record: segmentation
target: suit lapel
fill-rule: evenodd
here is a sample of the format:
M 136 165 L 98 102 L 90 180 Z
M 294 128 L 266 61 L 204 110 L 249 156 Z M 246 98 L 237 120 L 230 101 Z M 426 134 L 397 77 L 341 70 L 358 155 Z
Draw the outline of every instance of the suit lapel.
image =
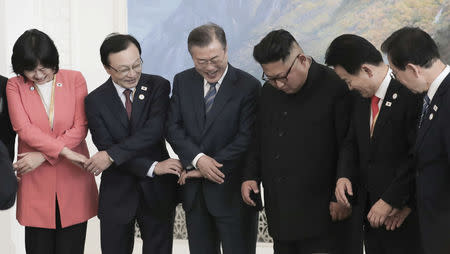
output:
M 129 122 L 128 118 L 127 113 L 123 104 L 111 79 L 110 77 L 106 85 L 107 85 L 106 94 L 104 100 L 107 105 L 107 107 L 111 112 L 114 117 L 127 129 L 129 128 Z
M 379 114 L 375 123 L 372 138 L 376 137 L 377 133 L 383 133 L 382 129 L 386 122 L 390 117 L 392 111 L 392 107 L 395 107 L 395 103 L 397 98 L 398 94 L 395 96 L 392 95 L 397 91 L 398 87 L 397 88 L 393 80 L 391 80 L 383 100 L 380 110 Z M 396 99 L 393 99 L 394 96 Z
M 192 98 L 192 106 L 193 104 L 195 114 L 199 125 L 197 125 L 203 128 L 205 120 L 205 113 L 204 94 L 203 77 L 194 69 L 193 68 L 192 78 L 191 89 L 189 89 L 190 93 L 190 97 Z
M 420 147 L 424 139 L 424 138 L 428 131 L 431 126 L 435 121 L 434 119 L 437 117 L 437 113 L 438 113 L 441 106 L 443 96 L 447 91 L 450 87 L 450 75 L 447 75 L 447 76 L 443 81 L 436 92 L 431 102 L 430 103 L 427 114 L 425 115 L 423 120 L 422 125 L 418 130 L 418 132 L 416 144 L 416 150 Z M 432 118 L 431 114 L 433 114 Z
M 150 92 L 149 91 L 151 87 L 151 83 L 149 85 L 141 74 L 141 77 L 136 88 L 133 99 L 132 107 L 131 122 L 134 127 L 137 123 L 138 123 L 143 112 L 144 106 L 150 98 L 149 96 Z
M 357 110 L 357 127 L 360 137 L 360 138 L 363 142 L 361 143 L 366 145 L 364 147 L 367 152 L 368 150 L 368 145 L 370 141 L 370 99 L 366 98 L 360 98 L 356 109 L 354 110 Z
M 49 124 L 49 119 L 45 109 L 45 107 L 40 96 L 38 91 L 35 89 L 34 84 L 32 81 L 28 80 L 26 83 L 25 87 L 26 91 L 25 91 L 27 95 L 29 95 L 27 99 L 27 103 L 30 107 L 30 118 L 37 120 L 38 119 L 37 123 L 38 122 L 46 122 L 45 127 L 50 133 L 52 130 Z
M 205 128 L 204 126 L 203 135 L 214 121 L 222 110 L 226 104 L 232 97 L 235 86 L 236 77 L 234 68 L 230 64 L 226 75 L 214 100 L 213 106 L 206 117 Z

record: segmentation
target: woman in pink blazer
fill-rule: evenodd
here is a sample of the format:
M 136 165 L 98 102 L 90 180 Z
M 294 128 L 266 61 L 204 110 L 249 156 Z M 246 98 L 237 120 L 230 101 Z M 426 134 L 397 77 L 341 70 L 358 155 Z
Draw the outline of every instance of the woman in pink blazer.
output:
M 17 218 L 20 224 L 25 226 L 25 244 L 27 253 L 62 254 L 60 253 L 80 254 L 84 252 L 87 220 L 97 215 L 98 193 L 94 176 L 83 169 L 82 165 L 89 155 L 85 139 L 87 132 L 87 122 L 84 112 L 84 99 L 87 94 L 86 82 L 80 72 L 67 70 L 59 70 L 59 56 L 53 41 L 43 32 L 34 29 L 27 31 L 20 36 L 14 45 L 12 59 L 13 70 L 19 76 L 9 79 L 7 86 L 7 94 L 10 117 L 14 129 L 18 135 L 18 161 L 14 164 L 19 182 L 17 198 Z

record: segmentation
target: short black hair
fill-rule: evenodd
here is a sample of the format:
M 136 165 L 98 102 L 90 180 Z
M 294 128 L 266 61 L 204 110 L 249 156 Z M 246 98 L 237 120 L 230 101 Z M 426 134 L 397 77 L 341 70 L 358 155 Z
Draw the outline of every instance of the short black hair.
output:
M 283 29 L 274 30 L 269 33 L 254 47 L 253 54 L 254 59 L 260 64 L 265 64 L 281 60 L 284 62 L 290 54 L 292 48 L 294 44 L 298 45 L 298 44 L 294 37 L 287 31 Z
M 115 53 L 119 52 L 128 48 L 131 43 L 135 45 L 138 49 L 140 56 L 141 54 L 141 47 L 139 43 L 136 38 L 131 35 L 127 34 L 112 33 L 107 36 L 103 42 L 100 48 L 100 53 L 102 64 L 106 66 L 110 66 L 109 60 L 109 56 L 111 53 Z
M 211 22 L 195 28 L 189 33 L 188 40 L 188 49 L 190 53 L 192 46 L 204 47 L 208 45 L 216 38 L 221 44 L 224 50 L 227 46 L 226 36 L 223 28 L 216 24 Z
M 31 29 L 24 32 L 17 40 L 14 45 L 11 59 L 13 71 L 18 75 L 22 76 L 26 81 L 27 79 L 24 74 L 24 71 L 33 71 L 40 63 L 43 67 L 53 69 L 56 74 L 59 70 L 59 55 L 53 40 L 45 33 L 36 29 Z
M 353 34 L 343 34 L 332 41 L 326 52 L 325 59 L 325 64 L 334 67 L 338 65 L 342 67 L 350 74 L 358 74 L 362 64 L 370 64 L 378 66 L 379 64 L 383 63 L 383 59 L 381 53 L 376 49 L 374 45 L 364 38 Z
M 401 70 L 405 70 L 406 65 L 409 63 L 426 68 L 430 68 L 434 61 L 440 58 L 439 50 L 435 42 L 429 34 L 417 27 L 403 27 L 390 35 L 382 44 L 381 48 L 384 53 L 386 53 L 394 65 Z

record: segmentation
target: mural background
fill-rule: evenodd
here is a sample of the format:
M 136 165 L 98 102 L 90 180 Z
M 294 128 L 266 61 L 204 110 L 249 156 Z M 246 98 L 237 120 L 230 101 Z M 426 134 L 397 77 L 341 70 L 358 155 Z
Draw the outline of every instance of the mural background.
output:
M 229 62 L 236 67 L 246 70 L 257 78 L 261 77 L 261 70 L 252 57 L 253 48 L 270 30 L 282 28 L 290 31 L 308 54 L 314 57 L 316 61 L 323 62 L 324 53 L 332 39 L 344 33 L 353 33 L 363 36 L 379 48 L 384 39 L 394 31 L 404 26 L 418 26 L 430 33 L 439 45 L 445 62 L 450 63 L 450 0 L 385 0 L 381 1 L 359 0 L 243 0 L 172 0 L 168 1 L 158 0 L 149 1 L 143 0 L 128 0 L 128 32 L 138 38 L 143 47 L 144 72 L 158 74 L 172 81 L 175 74 L 193 66 L 187 47 L 187 38 L 190 31 L 197 26 L 211 21 L 223 27 L 227 35 Z

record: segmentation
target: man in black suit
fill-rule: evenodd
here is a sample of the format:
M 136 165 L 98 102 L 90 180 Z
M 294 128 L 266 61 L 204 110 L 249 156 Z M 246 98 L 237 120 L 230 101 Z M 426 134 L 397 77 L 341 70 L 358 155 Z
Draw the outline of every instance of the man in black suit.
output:
M 349 216 L 352 210 L 332 200 L 334 189 L 339 148 L 347 131 L 350 112 L 350 99 L 347 85 L 330 69 L 317 63 L 310 57 L 305 54 L 293 36 L 285 30 L 276 30 L 269 33 L 254 47 L 253 56 L 263 69 L 263 78 L 266 82 L 262 88 L 257 117 L 256 137 L 250 151 L 242 185 L 242 195 L 246 203 L 254 206 L 254 202 L 249 196 L 251 192 L 259 192 L 258 183 L 263 182 L 265 205 L 270 235 L 274 238 L 274 253 L 353 253 L 354 250 L 343 250 L 342 243 L 335 243 L 335 225 L 332 220 L 343 220 Z M 350 230 L 346 232 L 340 230 L 339 235 L 354 234 L 358 245 L 358 232 Z
M 396 78 L 414 93 L 423 94 L 423 102 L 419 122 L 419 127 L 414 151 L 416 159 L 416 185 L 418 214 L 423 245 L 426 253 L 435 254 L 450 253 L 450 243 L 449 239 L 450 233 L 450 66 L 444 64 L 440 59 L 440 55 L 436 44 L 428 34 L 419 28 L 404 27 L 391 35 L 382 45 L 382 50 L 387 54 L 390 65 Z
M 350 127 L 344 145 L 341 149 L 336 188 L 336 196 L 338 201 L 350 207 L 350 203 L 345 194 L 354 196 L 356 188 L 360 207 L 363 211 L 365 226 L 365 249 L 367 254 L 406 253 L 404 254 L 422 253 L 419 238 L 418 220 L 413 202 L 414 196 L 413 188 L 414 174 L 413 158 L 409 154 L 413 147 L 415 141 L 420 102 L 418 97 L 411 93 L 396 80 L 391 78 L 392 72 L 388 66 L 384 63 L 380 52 L 367 40 L 356 35 L 346 34 L 340 36 L 333 40 L 326 53 L 325 61 L 327 65 L 333 66 L 336 73 L 346 82 L 350 89 L 358 91 L 361 96 L 355 96 Z
M 102 253 L 131 253 L 133 249 L 135 221 L 138 223 L 143 241 L 143 253 L 172 253 L 173 224 L 176 201 L 176 185 L 177 177 L 181 172 L 181 165 L 178 160 L 168 159 L 168 155 L 163 137 L 170 90 L 170 83 L 161 77 L 142 73 L 141 48 L 136 39 L 130 35 L 112 34 L 106 38 L 100 49 L 101 60 L 110 78 L 86 97 L 85 101 L 88 124 L 93 140 L 99 151 L 85 163 L 85 168 L 96 175 L 103 172 L 100 187 L 98 216 L 100 220 Z
M 9 157 L 12 162 L 14 158 L 14 150 L 15 140 L 16 134 L 12 127 L 9 116 L 7 100 L 6 93 L 7 78 L 0 76 L 0 128 L 1 132 L 0 139 L 4 144 L 8 150 Z
M 9 208 L 13 206 L 14 204 L 17 188 L 17 182 L 9 155 L 5 145 L 0 140 L 0 210 L 4 210 Z
M 174 79 L 168 122 L 168 140 L 179 157 L 183 166 L 187 171 L 187 175 L 196 174 L 202 178 L 188 178 L 182 190 L 183 207 L 186 212 L 187 227 L 190 253 L 196 254 L 201 253 L 209 254 L 220 253 L 220 244 L 224 253 L 235 254 L 256 253 L 257 211 L 244 204 L 240 197 L 240 184 L 242 173 L 244 155 L 248 148 L 254 123 L 256 101 L 260 84 L 256 79 L 247 73 L 234 67 L 228 63 L 226 38 L 223 29 L 215 24 L 210 23 L 196 28 L 190 32 L 188 39 L 188 48 L 194 63 L 195 67 L 177 74 Z

